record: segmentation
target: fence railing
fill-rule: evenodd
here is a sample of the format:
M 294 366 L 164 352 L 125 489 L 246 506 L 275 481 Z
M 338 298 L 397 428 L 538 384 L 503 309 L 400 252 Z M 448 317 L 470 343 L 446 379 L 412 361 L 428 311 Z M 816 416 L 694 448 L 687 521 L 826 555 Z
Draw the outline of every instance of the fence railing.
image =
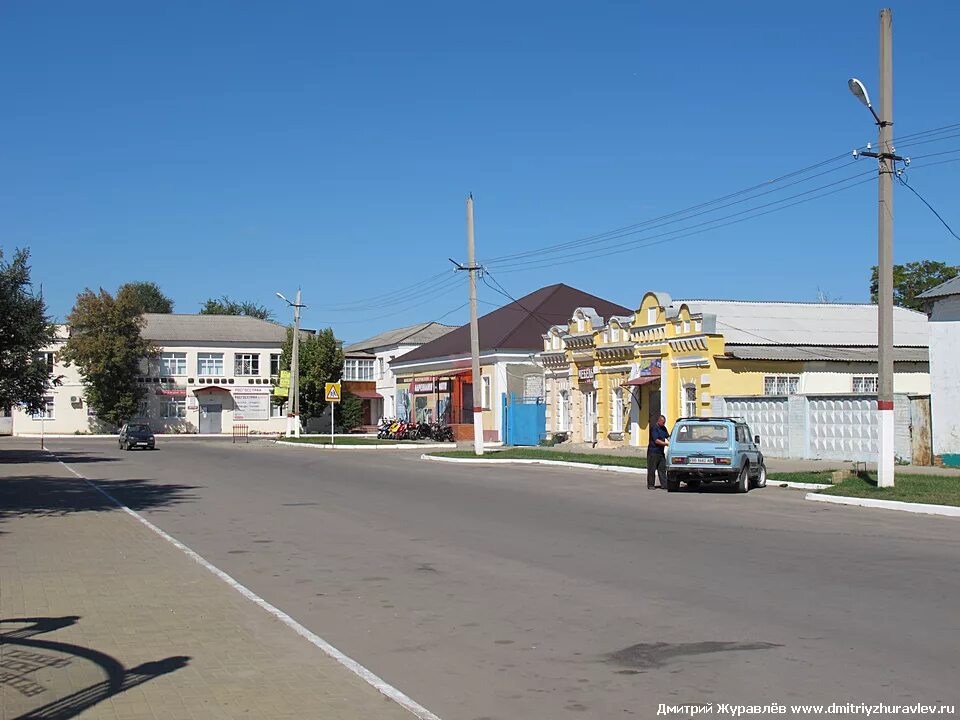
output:
M 235 443 L 242 442 L 246 443 L 249 442 L 249 426 L 245 424 L 234 424 L 232 427 L 232 442 Z

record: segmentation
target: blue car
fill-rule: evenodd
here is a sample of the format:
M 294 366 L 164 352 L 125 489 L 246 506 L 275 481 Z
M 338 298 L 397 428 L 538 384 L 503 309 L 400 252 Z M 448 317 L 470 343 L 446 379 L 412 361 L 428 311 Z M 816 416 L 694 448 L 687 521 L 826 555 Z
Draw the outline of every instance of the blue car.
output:
M 694 490 L 707 483 L 723 483 L 745 493 L 753 487 L 766 487 L 767 474 L 760 446 L 760 437 L 751 435 L 750 428 L 742 419 L 717 417 L 713 418 L 685 418 L 677 421 L 671 435 L 666 455 L 668 492 L 678 491 L 682 482 Z

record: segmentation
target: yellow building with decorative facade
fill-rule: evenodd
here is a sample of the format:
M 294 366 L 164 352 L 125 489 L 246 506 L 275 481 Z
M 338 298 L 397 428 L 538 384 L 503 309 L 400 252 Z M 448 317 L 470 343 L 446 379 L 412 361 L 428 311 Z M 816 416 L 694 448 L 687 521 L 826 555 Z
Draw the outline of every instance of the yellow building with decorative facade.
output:
M 791 397 L 802 398 L 815 411 L 822 406 L 839 413 L 846 407 L 859 416 L 840 415 L 860 436 L 845 444 L 823 438 L 828 451 L 870 453 L 871 441 L 868 419 L 870 397 L 876 393 L 877 334 L 876 306 L 862 305 L 697 300 L 674 301 L 666 292 L 645 292 L 633 315 L 602 318 L 592 308 L 577 308 L 566 325 L 552 326 L 544 336 L 544 349 L 540 356 L 544 368 L 548 434 L 565 434 L 570 441 L 602 447 L 647 446 L 649 428 L 662 413 L 670 425 L 679 417 L 737 414 L 751 416 L 754 425 L 764 425 L 767 414 L 782 414 L 768 422 L 772 454 L 788 455 L 791 439 L 785 425 Z M 927 320 L 923 314 L 897 307 L 895 315 L 895 392 L 907 395 L 929 395 Z M 803 441 L 809 445 L 810 426 L 805 423 Z M 773 428 L 777 419 L 784 428 Z

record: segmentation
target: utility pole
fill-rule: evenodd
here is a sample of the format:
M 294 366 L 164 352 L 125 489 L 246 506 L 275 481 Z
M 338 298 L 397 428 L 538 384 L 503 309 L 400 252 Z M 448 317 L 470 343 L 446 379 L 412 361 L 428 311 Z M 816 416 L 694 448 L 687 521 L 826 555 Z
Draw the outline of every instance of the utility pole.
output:
M 893 344 L 893 175 L 895 171 L 893 140 L 892 16 L 891 9 L 882 9 L 880 15 L 880 94 L 878 224 L 878 343 L 879 357 L 878 390 L 879 434 L 878 487 L 894 487 L 894 409 L 893 396 L 894 375 Z
M 474 449 L 477 456 L 483 455 L 483 424 L 482 401 L 479 349 L 479 331 L 478 327 L 476 273 L 480 269 L 476 266 L 475 259 L 473 200 L 471 192 L 468 196 L 466 203 L 467 225 L 467 245 L 469 280 L 470 323 L 470 336 L 471 346 L 474 437 Z
M 848 82 L 849 89 L 871 112 L 879 131 L 879 146 L 876 152 L 854 150 L 854 157 L 865 156 L 877 159 L 879 168 L 878 191 L 878 405 L 879 447 L 877 482 L 879 487 L 893 487 L 895 479 L 894 426 L 894 397 L 893 258 L 893 181 L 898 160 L 909 164 L 909 160 L 896 154 L 893 144 L 892 14 L 891 9 L 882 9 L 880 15 L 880 114 L 874 110 L 865 86 L 859 79 L 851 78 Z
M 300 332 L 301 290 L 298 286 L 294 308 L 295 312 L 291 362 L 291 411 L 293 415 L 293 432 L 295 437 L 300 438 L 299 378 L 299 354 Z

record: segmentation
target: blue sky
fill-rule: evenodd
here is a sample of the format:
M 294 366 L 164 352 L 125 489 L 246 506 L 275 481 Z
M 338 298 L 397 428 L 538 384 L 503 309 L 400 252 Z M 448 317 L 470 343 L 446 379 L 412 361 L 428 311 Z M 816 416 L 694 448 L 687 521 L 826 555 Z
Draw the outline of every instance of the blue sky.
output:
M 478 254 L 481 260 L 571 241 L 667 214 L 835 156 L 876 137 L 870 116 L 847 92 L 846 79 L 857 74 L 877 95 L 878 3 L 814 1 L 803 6 L 768 2 L 443 2 L 36 2 L 9 0 L 0 5 L 0 87 L 6 108 L 0 119 L 0 247 L 29 247 L 52 313 L 63 318 L 84 286 L 114 289 L 125 280 L 154 280 L 175 300 L 177 312 L 195 312 L 205 298 L 224 294 L 269 305 L 284 320 L 288 311 L 273 295 L 303 285 L 306 326 L 332 325 L 347 341 L 420 320 L 466 321 L 466 287 L 448 274 L 394 298 L 367 300 L 450 270 L 448 258 L 465 259 L 464 198 L 474 192 Z M 585 244 L 578 264 L 491 267 L 494 276 L 515 296 L 561 281 L 632 307 L 645 289 L 664 289 L 676 297 L 814 300 L 819 289 L 841 301 L 863 302 L 876 252 L 876 186 L 871 182 L 791 209 L 688 237 L 595 258 Z M 894 3 L 895 133 L 902 136 L 960 121 L 959 46 L 960 3 L 915 1 Z M 929 258 L 960 264 L 960 245 L 908 191 L 897 188 L 895 255 L 898 262 Z M 908 179 L 955 226 L 960 224 L 955 202 L 960 162 L 921 169 L 919 160 Z M 764 201 L 811 189 L 875 167 L 864 161 L 792 188 Z M 902 152 L 924 154 L 960 148 L 960 138 L 942 137 Z M 505 299 L 481 285 L 482 312 Z M 557 250 L 538 259 L 564 260 L 570 251 Z

